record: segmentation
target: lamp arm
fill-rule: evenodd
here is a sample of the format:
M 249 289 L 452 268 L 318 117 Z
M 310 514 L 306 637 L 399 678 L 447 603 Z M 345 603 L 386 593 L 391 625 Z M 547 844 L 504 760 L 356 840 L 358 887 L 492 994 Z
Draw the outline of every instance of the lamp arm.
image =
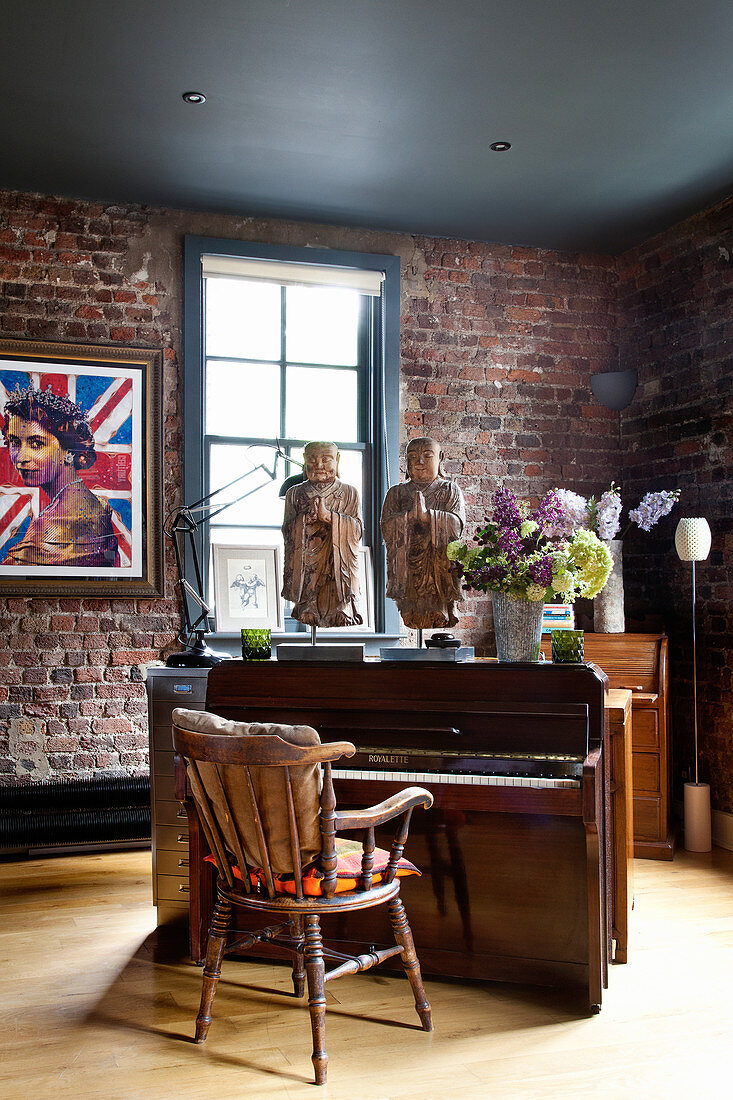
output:
M 212 498 L 260 471 L 264 472 L 271 481 L 275 481 L 278 456 L 291 464 L 304 468 L 302 463 L 292 458 L 281 449 L 279 438 L 275 444 L 258 444 L 273 448 L 277 454 L 272 469 L 263 463 L 255 465 L 228 483 L 212 491 L 193 503 L 173 510 L 169 513 L 164 524 L 165 534 L 172 540 L 177 576 L 176 586 L 180 596 L 184 621 L 183 644 L 190 646 L 197 632 L 208 629 L 208 619 L 211 609 L 204 599 L 204 584 L 195 536 L 202 521 L 209 521 L 228 508 L 263 488 L 266 481 L 247 490 L 236 498 L 217 506 L 211 504 Z M 193 564 L 195 587 L 185 578 L 186 548 Z M 190 607 L 191 602 L 201 610 L 194 619 Z M 193 513 L 200 513 L 197 519 Z
M 223 511 L 258 491 L 268 483 L 266 481 L 247 490 L 236 498 L 225 503 L 217 507 L 215 511 L 209 513 L 201 518 L 209 521 L 219 514 Z M 267 475 L 270 480 L 274 480 L 274 473 L 263 463 L 246 472 L 246 477 L 262 469 Z M 196 511 L 202 512 L 211 506 L 208 502 L 208 497 L 197 504 L 189 506 L 187 512 Z M 242 479 L 238 478 L 219 489 L 214 491 L 210 496 L 222 491 Z
M 194 534 L 196 527 L 195 523 L 182 528 L 173 528 L 170 534 L 172 540 L 177 574 L 176 586 L 180 596 L 184 621 L 183 644 L 190 646 L 198 630 L 207 630 L 210 609 L 203 597 L 203 582 Z M 186 545 L 188 547 L 193 565 L 197 589 L 193 587 L 185 578 L 184 563 Z M 191 613 L 190 606 L 191 600 L 201 610 L 194 620 Z
M 228 483 L 212 491 L 186 507 L 186 511 L 191 512 L 199 510 L 204 506 L 215 496 L 260 470 L 264 470 L 273 481 L 275 478 L 275 467 L 271 472 L 269 468 L 263 464 L 258 464 L 257 466 L 253 466 L 242 474 Z

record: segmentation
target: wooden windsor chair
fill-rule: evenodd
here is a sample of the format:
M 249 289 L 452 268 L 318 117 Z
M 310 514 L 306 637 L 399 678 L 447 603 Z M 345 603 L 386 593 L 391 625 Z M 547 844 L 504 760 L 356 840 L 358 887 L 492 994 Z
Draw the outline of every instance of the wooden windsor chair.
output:
M 173 711 L 173 746 L 185 763 L 189 787 L 218 873 L 216 901 L 209 934 L 195 1041 L 204 1042 L 211 1024 L 213 1001 L 229 934 L 233 906 L 254 910 L 283 921 L 237 939 L 237 949 L 263 942 L 276 944 L 291 954 L 294 995 L 303 997 L 307 980 L 316 1084 L 326 1084 L 327 1064 L 325 1044 L 325 983 L 339 976 L 364 971 L 399 954 L 414 996 L 416 1011 L 426 1032 L 434 1027 L 409 924 L 400 896 L 400 876 L 418 872 L 403 856 L 412 810 L 433 805 L 430 792 L 413 786 L 368 809 L 337 811 L 331 772 L 331 762 L 354 754 L 355 746 L 347 741 L 321 745 L 317 732 L 310 727 L 234 722 L 203 712 L 178 709 Z M 321 914 L 345 913 L 386 904 L 396 945 L 352 957 L 323 947 L 320 925 Z M 375 847 L 375 827 L 399 818 L 389 854 Z M 339 831 L 362 831 L 361 846 L 337 837 Z M 326 973 L 324 957 L 335 960 L 337 965 Z

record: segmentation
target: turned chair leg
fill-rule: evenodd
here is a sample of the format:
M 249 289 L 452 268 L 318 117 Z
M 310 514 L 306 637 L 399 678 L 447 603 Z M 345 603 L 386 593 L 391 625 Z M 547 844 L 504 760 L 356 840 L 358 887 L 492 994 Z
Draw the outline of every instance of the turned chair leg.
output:
M 309 1007 L 313 1040 L 313 1049 L 312 1060 L 314 1068 L 316 1085 L 324 1085 L 326 1081 L 328 1060 L 325 1048 L 325 1009 L 326 1005 L 323 950 L 319 919 L 316 915 L 307 914 L 305 918 L 305 969 L 307 977 L 309 998 Z
M 206 958 L 203 974 L 203 982 L 200 1006 L 196 1022 L 195 1043 L 201 1043 L 205 1041 L 212 1021 L 211 1010 L 219 978 L 231 916 L 231 904 L 226 900 L 218 896 L 214 910 L 208 940 Z
M 306 976 L 303 949 L 299 951 L 294 951 L 293 956 L 292 976 L 294 995 L 299 998 L 303 997 L 305 993 Z M 294 916 L 291 922 L 291 933 L 294 939 L 301 940 L 303 935 L 303 921 L 301 916 Z
M 416 1010 L 425 1031 L 433 1031 L 433 1026 L 430 1005 L 425 994 L 420 967 L 405 910 L 400 898 L 396 896 L 387 903 L 393 932 L 396 943 L 402 948 L 402 962 L 414 996 Z

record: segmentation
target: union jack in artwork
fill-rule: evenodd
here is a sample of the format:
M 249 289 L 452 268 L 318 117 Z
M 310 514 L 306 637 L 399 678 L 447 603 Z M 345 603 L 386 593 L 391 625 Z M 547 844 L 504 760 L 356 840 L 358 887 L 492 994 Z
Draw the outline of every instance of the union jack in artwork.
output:
M 113 527 L 118 543 L 120 568 L 130 570 L 134 559 L 132 478 L 133 472 L 133 446 L 140 441 L 134 440 L 134 381 L 130 375 L 106 368 L 80 366 L 53 373 L 23 368 L 31 364 L 6 362 L 0 365 L 0 414 L 17 387 L 24 389 L 30 385 L 39 390 L 50 389 L 58 395 L 67 396 L 85 411 L 95 440 L 96 461 L 90 469 L 78 471 L 87 488 L 103 502 L 111 506 Z M 31 522 L 49 502 L 43 489 L 26 487 L 13 465 L 4 439 L 0 436 L 0 565 L 12 546 L 21 541 Z

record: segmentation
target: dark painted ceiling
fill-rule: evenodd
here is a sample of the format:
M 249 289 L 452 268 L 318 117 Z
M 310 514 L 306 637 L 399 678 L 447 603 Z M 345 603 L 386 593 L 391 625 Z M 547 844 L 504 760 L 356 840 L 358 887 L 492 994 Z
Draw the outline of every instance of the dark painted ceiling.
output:
M 727 195 L 733 190 L 733 2 L 727 0 L 250 0 L 4 0 L 0 5 L 1 43 L 0 186 L 82 197 L 300 219 L 538 246 L 618 252 Z M 188 106 L 180 97 L 188 89 L 206 93 L 204 106 Z M 489 144 L 500 139 L 513 143 L 510 152 L 491 152 Z

